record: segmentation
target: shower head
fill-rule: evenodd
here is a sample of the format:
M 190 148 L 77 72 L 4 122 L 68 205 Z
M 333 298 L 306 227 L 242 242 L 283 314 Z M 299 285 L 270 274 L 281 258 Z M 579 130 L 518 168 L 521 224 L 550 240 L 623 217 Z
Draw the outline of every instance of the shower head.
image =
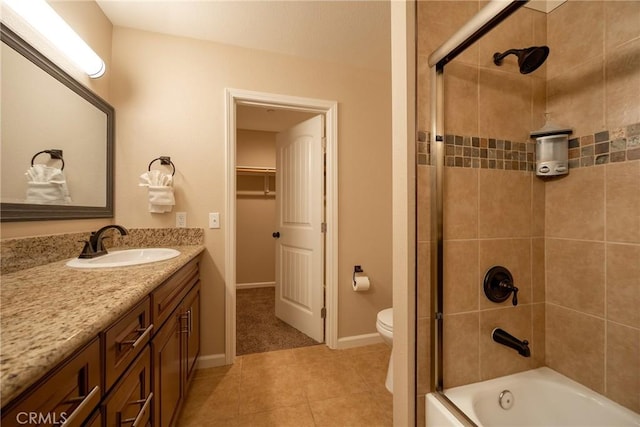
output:
M 518 65 L 522 74 L 527 74 L 532 72 L 542 65 L 548 56 L 550 49 L 546 46 L 536 46 L 523 49 L 512 49 L 508 50 L 503 53 L 494 53 L 494 63 L 499 66 L 502 64 L 503 58 L 512 53 L 518 57 Z

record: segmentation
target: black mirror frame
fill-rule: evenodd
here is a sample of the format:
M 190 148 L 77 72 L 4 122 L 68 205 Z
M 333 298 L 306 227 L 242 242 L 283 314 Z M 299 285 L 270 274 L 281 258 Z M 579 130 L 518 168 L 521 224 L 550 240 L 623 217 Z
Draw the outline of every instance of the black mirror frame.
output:
M 105 189 L 106 193 L 106 205 L 102 207 L 86 206 L 46 205 L 11 203 L 0 203 L 0 221 L 6 222 L 54 220 L 88 219 L 93 218 L 112 218 L 114 214 L 114 148 L 115 126 L 115 109 L 104 100 L 77 81 L 3 24 L 0 24 L 1 41 L 10 47 L 97 108 L 105 113 L 107 118 L 106 153 L 107 184 Z

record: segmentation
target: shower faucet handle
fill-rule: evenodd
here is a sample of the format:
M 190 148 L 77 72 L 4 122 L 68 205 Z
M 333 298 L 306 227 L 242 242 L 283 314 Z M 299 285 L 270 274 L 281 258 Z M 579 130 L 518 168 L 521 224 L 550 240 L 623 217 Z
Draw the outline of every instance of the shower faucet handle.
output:
M 488 299 L 494 302 L 499 303 L 506 301 L 511 295 L 513 293 L 512 303 L 515 307 L 518 303 L 517 292 L 518 294 L 519 289 L 513 285 L 513 277 L 509 271 L 505 267 L 499 266 L 494 266 L 487 271 L 484 278 L 483 286 L 484 292 Z
M 517 306 L 518 303 L 517 294 L 519 290 L 517 287 L 513 286 L 512 282 L 508 279 L 503 279 L 499 284 L 500 287 L 505 289 L 513 293 L 513 297 L 512 302 L 513 306 Z

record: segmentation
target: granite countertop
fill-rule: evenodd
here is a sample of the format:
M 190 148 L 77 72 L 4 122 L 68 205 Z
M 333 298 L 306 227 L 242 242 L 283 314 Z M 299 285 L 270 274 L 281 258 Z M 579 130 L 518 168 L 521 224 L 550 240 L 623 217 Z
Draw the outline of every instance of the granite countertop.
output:
M 189 261 L 197 257 L 204 249 L 203 245 L 187 246 L 170 246 L 182 252 L 178 257 L 168 260 L 144 265 L 116 268 L 94 269 L 76 269 L 65 266 L 67 260 L 55 262 L 3 275 L 0 294 L 0 398 L 4 406 L 56 365 L 93 338 Z

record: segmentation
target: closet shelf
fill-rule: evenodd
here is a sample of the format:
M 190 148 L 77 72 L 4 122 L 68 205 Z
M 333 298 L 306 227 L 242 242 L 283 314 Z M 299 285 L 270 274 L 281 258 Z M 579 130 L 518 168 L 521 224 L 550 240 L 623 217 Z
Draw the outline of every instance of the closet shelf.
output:
M 261 176 L 264 178 L 263 187 L 261 190 L 239 190 L 235 192 L 237 196 L 253 197 L 258 196 L 275 197 L 275 191 L 270 186 L 270 178 L 275 176 L 277 170 L 273 167 L 240 166 L 236 166 L 236 171 L 237 175 L 248 176 Z

